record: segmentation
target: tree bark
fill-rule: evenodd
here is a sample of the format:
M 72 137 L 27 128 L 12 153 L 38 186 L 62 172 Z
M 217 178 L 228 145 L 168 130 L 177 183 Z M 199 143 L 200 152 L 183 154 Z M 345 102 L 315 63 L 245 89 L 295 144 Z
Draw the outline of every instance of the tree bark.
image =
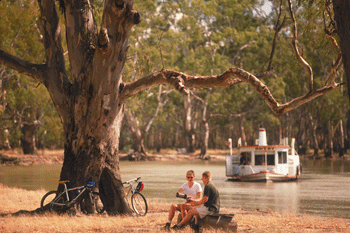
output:
M 344 136 L 343 123 L 342 119 L 340 119 L 339 126 L 340 138 L 340 142 L 339 157 L 343 157 L 345 153 L 345 141 Z
M 336 24 L 336 28 L 340 41 L 341 54 L 342 54 L 344 68 L 347 79 L 348 98 L 350 99 L 350 44 L 350 24 L 349 26 L 350 18 L 350 1 L 342 0 L 333 0 L 333 7 L 335 16 Z
M 242 146 L 247 146 L 247 143 L 246 136 L 244 128 L 244 120 L 245 116 L 242 114 L 239 118 L 240 129 L 240 133 L 242 142 Z
M 189 94 L 184 96 L 184 108 L 185 112 L 184 117 L 184 137 L 185 139 L 187 152 L 192 153 L 195 151 L 194 145 L 195 137 L 192 126 L 192 112 L 191 95 Z
M 146 153 L 144 145 L 144 140 L 146 132 L 143 132 L 143 131 L 139 125 L 139 122 L 137 118 L 133 116 L 131 112 L 127 109 L 125 112 L 125 118 L 129 127 L 131 135 L 133 139 L 133 142 L 134 152 L 129 155 L 129 160 L 144 160 L 146 155 Z
M 307 140 L 306 133 L 305 122 L 304 107 L 300 113 L 299 124 L 299 131 L 298 131 L 296 139 L 298 143 L 298 154 L 300 155 L 302 155 L 306 154 L 306 148 Z
M 204 158 L 207 153 L 207 151 L 209 140 L 209 132 L 210 134 L 209 125 L 209 121 L 206 115 L 207 115 L 207 105 L 208 107 L 207 95 L 203 104 L 202 121 L 201 140 L 202 138 L 201 147 L 201 151 L 200 155 Z
M 36 129 L 36 123 L 34 122 L 30 124 L 28 123 L 24 123 L 21 128 L 22 133 L 23 135 L 21 141 L 23 152 L 25 154 L 34 154 L 37 152 L 36 143 L 36 139 L 35 135 Z
M 348 22 L 350 22 L 350 2 L 345 0 L 333 0 L 333 5 L 334 15 L 336 22 L 336 27 L 337 33 L 339 37 L 339 45 L 340 45 L 344 68 L 346 76 L 346 80 L 349 100 L 350 100 L 350 39 L 349 41 L 350 35 L 350 27 Z M 350 117 L 349 111 L 347 114 L 346 133 L 350 131 Z M 349 147 L 347 145 L 347 148 L 343 150 L 345 150 Z M 346 143 L 349 145 L 349 142 Z
M 313 118 L 311 113 L 309 111 L 309 116 L 311 132 L 312 139 L 314 151 L 314 155 L 313 156 L 317 158 L 319 155 L 318 153 L 319 149 L 319 145 L 317 139 L 316 129 L 316 125 Z
M 327 123 L 327 131 L 326 140 L 327 144 L 325 152 L 325 158 L 331 158 L 332 156 L 333 146 L 332 135 L 333 129 L 330 119 Z

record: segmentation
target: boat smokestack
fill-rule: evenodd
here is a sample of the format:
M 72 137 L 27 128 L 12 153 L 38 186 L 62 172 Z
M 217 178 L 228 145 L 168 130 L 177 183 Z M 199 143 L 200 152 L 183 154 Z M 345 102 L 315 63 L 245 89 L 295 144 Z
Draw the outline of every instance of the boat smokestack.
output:
M 292 138 L 291 144 L 292 154 L 293 155 L 295 155 L 295 138 Z
M 267 146 L 267 143 L 266 132 L 265 128 L 259 128 L 259 140 L 258 145 L 261 146 Z

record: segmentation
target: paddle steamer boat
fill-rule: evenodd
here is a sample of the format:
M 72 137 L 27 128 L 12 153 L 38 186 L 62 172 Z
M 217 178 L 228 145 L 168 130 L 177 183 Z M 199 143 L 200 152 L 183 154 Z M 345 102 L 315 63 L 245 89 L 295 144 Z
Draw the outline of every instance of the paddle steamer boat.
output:
M 267 145 L 266 132 L 265 128 L 259 128 L 259 138 L 254 146 L 242 146 L 238 143 L 238 156 L 232 156 L 232 147 L 231 150 L 231 155 L 226 157 L 226 175 L 230 180 L 259 182 L 275 181 L 273 182 L 282 181 L 288 181 L 297 180 L 301 174 L 301 165 L 299 157 L 294 148 L 295 139 L 293 138 L 290 147 L 288 144 L 288 139 L 284 139 L 282 145 Z

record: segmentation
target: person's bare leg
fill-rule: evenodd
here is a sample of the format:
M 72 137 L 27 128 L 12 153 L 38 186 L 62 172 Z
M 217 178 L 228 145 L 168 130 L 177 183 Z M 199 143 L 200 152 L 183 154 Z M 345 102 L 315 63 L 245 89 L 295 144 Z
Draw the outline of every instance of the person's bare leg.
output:
M 195 218 L 195 223 L 199 223 L 199 215 L 198 214 L 194 216 Z
M 181 209 L 182 219 L 184 219 L 189 209 L 193 208 L 192 207 L 190 204 L 183 204 L 182 206 L 181 204 Z
M 175 204 L 172 204 L 169 212 L 168 221 L 169 221 L 171 222 L 175 214 L 176 210 L 179 210 L 179 206 Z
M 197 216 L 197 218 L 199 217 L 198 213 L 196 209 L 197 208 L 193 208 L 189 210 L 186 215 L 184 219 L 182 219 L 182 220 L 179 224 L 180 226 L 184 226 L 185 225 L 191 220 L 193 216 Z

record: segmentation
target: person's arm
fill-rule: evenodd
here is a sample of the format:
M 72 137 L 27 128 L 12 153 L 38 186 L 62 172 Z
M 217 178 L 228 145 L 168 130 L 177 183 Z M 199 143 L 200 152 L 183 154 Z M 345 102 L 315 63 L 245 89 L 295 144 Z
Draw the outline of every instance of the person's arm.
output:
M 198 200 L 202 199 L 201 198 L 202 192 L 197 192 L 196 197 L 195 199 Z
M 207 196 L 203 196 L 203 198 L 201 200 L 197 201 L 192 201 L 192 205 L 197 206 L 201 205 L 207 202 L 208 201 L 208 197 Z
M 184 191 L 184 189 L 180 188 L 178 191 L 178 193 L 183 193 Z

